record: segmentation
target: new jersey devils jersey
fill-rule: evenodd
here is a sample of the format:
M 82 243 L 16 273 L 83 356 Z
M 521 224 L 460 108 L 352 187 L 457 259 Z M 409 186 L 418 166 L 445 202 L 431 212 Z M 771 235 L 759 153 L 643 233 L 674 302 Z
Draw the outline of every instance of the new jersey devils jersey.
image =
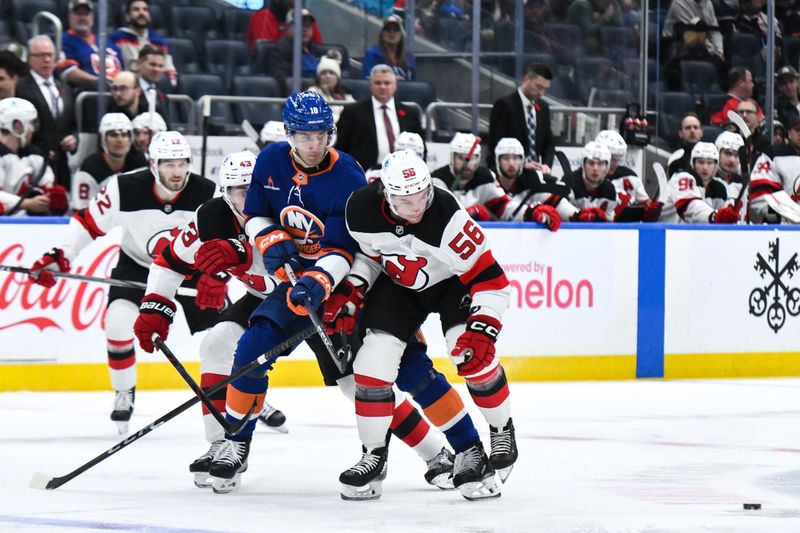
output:
M 147 163 L 143 155 L 133 147 L 127 154 L 121 172 L 114 172 L 108 164 L 102 152 L 96 152 L 88 156 L 82 163 L 79 170 L 74 175 L 71 182 L 71 197 L 73 209 L 78 210 L 87 207 L 90 201 L 97 193 L 112 177 L 138 169 L 146 167 Z
M 570 187 L 570 193 L 569 200 L 578 210 L 592 207 L 599 208 L 605 212 L 608 220 L 613 221 L 617 204 L 617 193 L 615 188 L 608 179 L 604 179 L 597 188 L 591 191 L 587 188 L 583 178 L 583 169 L 579 168 L 564 176 L 564 180 Z
M 524 169 L 520 176 L 516 178 L 505 192 L 520 204 L 545 204 L 555 208 L 563 220 L 568 220 L 579 210 L 568 201 L 570 190 L 566 182 L 561 178 L 547 174 L 542 174 L 533 169 Z
M 181 193 L 169 203 L 165 203 L 156 196 L 154 177 L 148 169 L 112 177 L 105 188 L 101 189 L 91 201 L 86 209 L 76 212 L 70 222 L 67 243 L 62 247 L 67 258 L 73 259 L 90 240 L 106 234 L 117 225 L 122 227 L 121 249 L 140 266 L 147 268 L 155 257 L 170 243 L 184 225 L 191 220 L 196 209 L 212 197 L 216 186 L 212 181 L 195 174 L 190 174 L 187 184 Z
M 509 197 L 503 190 L 496 180 L 494 174 L 486 167 L 478 167 L 473 176 L 463 187 L 459 186 L 454 189 L 453 184 L 457 181 L 447 164 L 433 172 L 432 177 L 441 181 L 445 188 L 449 189 L 464 207 L 469 207 L 476 204 L 484 205 L 498 220 L 515 220 L 520 221 L 525 220 L 525 215 L 527 211 L 527 206 L 522 206 L 520 202 Z
M 468 289 L 474 304 L 499 319 L 508 305 L 508 282 L 502 269 L 492 255 L 486 235 L 451 193 L 439 187 L 434 187 L 432 203 L 418 224 L 409 224 L 397 221 L 392 215 L 381 190 L 382 185 L 376 181 L 365 188 L 354 192 L 347 204 L 347 228 L 360 247 L 350 275 L 364 280 L 371 287 L 382 271 L 398 285 L 419 292 L 456 276 Z
M 705 201 L 705 190 L 697 185 L 697 179 L 692 173 L 681 171 L 669 177 L 666 194 L 662 193 L 661 198 L 664 204 L 659 221 L 664 222 L 676 223 L 680 222 L 699 223 L 708 223 L 715 209 Z
M 44 172 L 35 186 L 50 186 L 54 184 L 55 178 L 51 169 L 46 166 L 43 156 L 27 148 L 23 149 L 19 155 L 11 151 L 4 144 L 0 143 L 0 215 L 16 207 L 22 196 L 26 194 L 31 187 L 34 180 L 39 174 L 45 164 Z M 18 215 L 25 215 L 24 211 L 20 211 Z

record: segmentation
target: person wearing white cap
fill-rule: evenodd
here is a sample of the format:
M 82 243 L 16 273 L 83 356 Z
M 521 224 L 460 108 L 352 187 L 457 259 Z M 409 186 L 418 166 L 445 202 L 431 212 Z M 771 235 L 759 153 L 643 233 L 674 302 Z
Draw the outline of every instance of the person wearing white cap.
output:
M 327 55 L 321 58 L 317 66 L 315 84 L 307 89 L 318 93 L 329 103 L 336 101 L 342 101 L 353 102 L 355 100 L 351 93 L 347 92 L 341 81 L 341 69 L 339 61 Z M 343 109 L 343 105 L 331 105 L 334 117 L 334 121 L 338 121 L 340 115 Z
M 384 21 L 378 37 L 378 43 L 366 51 L 362 64 L 362 74 L 365 78 L 369 78 L 373 66 L 382 64 L 389 65 L 393 70 L 398 80 L 416 80 L 415 64 L 413 55 L 406 51 L 405 38 L 402 19 L 396 15 L 389 15 Z

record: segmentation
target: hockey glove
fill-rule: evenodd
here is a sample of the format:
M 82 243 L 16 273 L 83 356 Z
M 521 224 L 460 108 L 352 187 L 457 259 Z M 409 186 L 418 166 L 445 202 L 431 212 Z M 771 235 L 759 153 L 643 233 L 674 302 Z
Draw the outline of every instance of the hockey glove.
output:
M 589 207 L 580 210 L 580 211 L 572 216 L 571 220 L 577 222 L 607 222 L 607 215 L 602 209 L 595 207 Z
M 163 340 L 167 339 L 169 329 L 175 316 L 176 311 L 176 307 L 174 303 L 168 299 L 160 295 L 153 293 L 145 295 L 140 306 L 140 312 L 134 324 L 134 333 L 138 339 L 142 349 L 149 353 L 153 353 L 154 349 L 153 339 L 153 335 L 156 334 Z
M 356 323 L 356 318 L 359 311 L 363 306 L 365 296 L 365 292 L 363 286 L 356 286 L 347 280 L 343 280 L 335 289 L 325 304 L 323 315 L 323 320 L 326 332 L 330 334 L 343 330 L 348 334 L 353 333 Z
M 645 205 L 644 212 L 642 216 L 642 222 L 657 222 L 659 219 L 664 205 L 661 201 L 652 200 Z
M 710 215 L 710 223 L 723 224 L 736 224 L 739 220 L 739 212 L 730 206 L 726 206 L 717 210 Z
M 562 220 L 561 216 L 555 208 L 549 205 L 541 204 L 541 205 L 534 206 L 530 212 L 530 220 L 543 224 L 552 232 L 556 232 L 560 227 Z
M 319 267 L 312 267 L 307 270 L 303 276 L 299 278 L 296 284 L 287 291 L 287 303 L 290 310 L 298 315 L 307 316 L 309 308 L 315 310 L 325 301 L 330 294 L 332 289 L 332 281 L 330 275 Z
M 49 200 L 49 206 L 50 212 L 54 215 L 62 215 L 66 213 L 68 209 L 68 202 L 66 189 L 60 185 L 54 185 L 45 189 L 45 190 Z
M 460 335 L 450 356 L 457 364 L 458 374 L 463 377 L 474 376 L 492 364 L 495 360 L 495 343 L 502 326 L 496 319 L 485 315 L 473 315 L 467 320 L 465 332 Z
M 491 212 L 482 204 L 475 204 L 465 209 L 467 212 L 474 220 L 481 221 L 490 221 L 494 218 Z
M 205 273 L 200 276 L 197 283 L 197 293 L 195 297 L 195 303 L 201 310 L 210 309 L 221 309 L 225 306 L 225 301 L 227 282 L 230 278 L 229 274 L 222 272 L 214 275 L 210 275 Z
M 195 254 L 195 267 L 207 274 L 213 275 L 228 269 L 238 267 L 245 271 L 252 265 L 252 249 L 249 242 L 243 242 L 233 238 L 227 239 L 214 239 L 204 242 Z
M 302 270 L 299 254 L 292 238 L 280 225 L 271 225 L 257 234 L 254 240 L 257 248 L 262 255 L 265 267 L 269 273 L 275 275 L 283 281 L 289 281 L 283 265 L 288 262 L 296 274 Z
M 54 248 L 46 253 L 32 265 L 29 273 L 29 277 L 33 282 L 46 287 L 50 287 L 55 286 L 56 282 L 52 272 L 68 272 L 70 268 L 69 260 L 64 256 L 63 251 L 59 248 Z

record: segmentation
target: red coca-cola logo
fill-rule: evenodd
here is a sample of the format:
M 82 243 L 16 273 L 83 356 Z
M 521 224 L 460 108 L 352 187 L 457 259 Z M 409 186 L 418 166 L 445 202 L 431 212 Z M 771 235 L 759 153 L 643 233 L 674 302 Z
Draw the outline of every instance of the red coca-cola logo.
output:
M 104 329 L 107 286 L 94 283 L 58 278 L 55 286 L 46 288 L 31 282 L 25 274 L 0 274 L 0 310 L 9 311 L 22 317 L 7 323 L 0 321 L 0 331 L 26 325 L 32 325 L 42 331 L 52 327 L 59 330 L 72 329 L 76 331 L 83 331 L 97 324 Z M 79 263 L 72 264 L 71 272 L 95 277 L 108 278 L 117 262 L 119 251 L 119 245 L 115 244 L 106 247 L 86 265 Z M 0 251 L 0 263 L 7 265 L 31 266 L 32 260 L 24 260 L 26 254 L 23 244 L 15 243 Z M 60 323 L 63 309 L 67 309 L 69 313 L 68 324 Z

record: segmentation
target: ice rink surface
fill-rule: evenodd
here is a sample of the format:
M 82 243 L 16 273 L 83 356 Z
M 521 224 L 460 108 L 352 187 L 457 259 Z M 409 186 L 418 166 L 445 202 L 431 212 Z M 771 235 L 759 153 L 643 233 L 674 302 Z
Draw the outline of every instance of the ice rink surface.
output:
M 282 532 L 436 532 L 459 531 L 474 533 L 533 532 L 665 532 L 800 532 L 800 379 L 757 380 L 585 382 L 567 383 L 512 383 L 513 408 L 520 458 L 499 499 L 470 503 L 453 491 L 441 491 L 424 483 L 424 462 L 396 439 L 389 454 L 389 472 L 380 501 L 344 502 L 339 497 L 338 474 L 358 460 L 360 450 L 352 407 L 335 389 L 274 388 L 267 399 L 287 414 L 289 434 L 280 434 L 258 427 L 241 491 L 220 496 L 194 487 L 187 465 L 206 449 L 197 406 L 56 490 L 42 491 L 27 487 L 35 471 L 62 476 L 119 441 L 109 419 L 112 393 L 0 393 L 0 453 L 4 475 L 0 490 L 0 531 Z M 191 397 L 189 390 L 162 392 L 139 391 L 131 430 L 138 429 Z M 488 429 L 467 400 L 486 444 Z M 742 504 L 762 503 L 761 511 L 744 511 Z

